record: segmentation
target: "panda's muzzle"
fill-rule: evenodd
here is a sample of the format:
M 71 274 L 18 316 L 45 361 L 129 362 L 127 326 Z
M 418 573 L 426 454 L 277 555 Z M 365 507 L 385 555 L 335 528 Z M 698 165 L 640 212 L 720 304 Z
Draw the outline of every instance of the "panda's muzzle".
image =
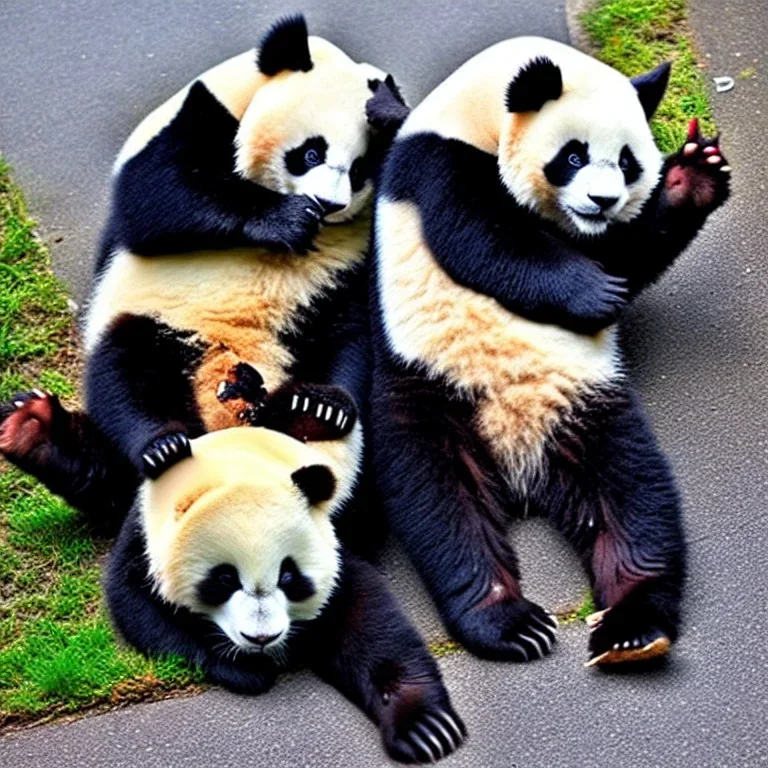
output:
M 340 203 L 327 200 L 320 198 L 316 198 L 316 202 L 322 207 L 324 217 L 342 210 L 346 207 L 346 203 Z

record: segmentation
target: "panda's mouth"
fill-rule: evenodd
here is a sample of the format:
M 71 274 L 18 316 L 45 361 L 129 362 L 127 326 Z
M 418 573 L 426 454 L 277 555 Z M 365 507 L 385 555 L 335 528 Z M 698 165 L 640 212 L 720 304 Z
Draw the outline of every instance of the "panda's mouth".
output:
M 575 208 L 569 206 L 569 210 L 579 218 L 583 219 L 590 222 L 601 223 L 607 221 L 605 216 L 603 212 L 598 211 L 597 213 L 585 213 L 580 211 Z

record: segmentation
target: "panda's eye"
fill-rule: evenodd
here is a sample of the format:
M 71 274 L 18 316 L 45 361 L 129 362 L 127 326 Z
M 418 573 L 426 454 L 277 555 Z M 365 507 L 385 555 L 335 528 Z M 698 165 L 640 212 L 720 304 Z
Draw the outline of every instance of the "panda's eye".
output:
M 364 157 L 359 157 L 354 160 L 350 169 L 350 183 L 353 192 L 358 192 L 363 188 L 366 178 L 366 171 Z
M 210 605 L 219 605 L 227 601 L 235 591 L 241 588 L 241 584 L 237 570 L 232 564 L 221 564 L 211 569 L 204 580 L 200 583 L 197 589 L 198 596 L 201 602 Z
M 290 174 L 297 177 L 307 173 L 310 169 L 318 166 L 325 162 L 328 149 L 328 145 L 325 139 L 321 136 L 315 136 L 306 140 L 303 144 L 288 151 L 285 156 L 285 164 L 287 169 Z
M 321 161 L 319 153 L 314 149 L 310 149 L 305 153 L 304 160 L 306 165 L 310 168 L 319 165 Z
M 577 168 L 581 168 L 583 164 L 582 158 L 576 153 L 573 153 L 568 156 L 568 161 L 570 165 Z
M 629 162 L 628 158 L 624 157 L 620 158 L 619 166 L 622 171 L 625 171 L 629 169 Z
M 312 580 L 303 574 L 299 569 L 295 561 L 290 557 L 286 557 L 281 564 L 278 586 L 284 593 L 287 599 L 293 602 L 300 602 L 305 600 L 312 596 L 315 592 L 315 588 Z

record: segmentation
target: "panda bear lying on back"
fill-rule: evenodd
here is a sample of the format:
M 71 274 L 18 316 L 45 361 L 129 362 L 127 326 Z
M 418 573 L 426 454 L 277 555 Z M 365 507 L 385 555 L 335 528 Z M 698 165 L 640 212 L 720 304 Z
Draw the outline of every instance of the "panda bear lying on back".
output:
M 472 651 L 483 657 L 524 661 L 546 655 L 554 641 L 555 619 L 522 595 L 517 559 L 504 535 L 512 516 L 545 514 L 575 547 L 591 577 L 599 613 L 590 638 L 590 663 L 641 661 L 664 654 L 677 637 L 685 566 L 685 545 L 678 496 L 673 478 L 638 401 L 625 381 L 615 322 L 623 305 L 664 272 L 729 194 L 729 169 L 715 140 L 702 139 L 694 122 L 682 151 L 663 161 L 646 124 L 666 90 L 668 66 L 631 81 L 602 63 L 560 43 L 533 37 L 504 41 L 475 56 L 440 85 L 409 115 L 385 163 L 375 210 L 375 363 L 372 399 L 372 431 L 376 478 L 393 527 L 418 567 L 451 632 Z
M 438 667 L 372 567 L 343 548 L 338 558 L 332 527 L 359 499 L 363 432 L 348 393 L 361 403 L 368 373 L 365 256 L 370 221 L 363 211 L 377 164 L 406 112 L 392 79 L 369 65 L 357 64 L 329 42 L 309 36 L 302 17 L 277 23 L 259 47 L 209 70 L 146 118 L 128 139 L 116 162 L 113 202 L 85 322 L 87 415 L 65 411 L 55 398 L 36 391 L 19 395 L 0 411 L 0 452 L 106 528 L 122 527 L 110 562 L 107 594 L 115 622 L 127 639 L 147 654 L 176 652 L 201 665 L 211 679 L 240 692 L 259 693 L 272 685 L 281 660 L 304 661 L 361 707 L 380 727 L 388 754 L 405 762 L 431 761 L 453 752 L 465 738 L 464 725 L 451 707 Z M 287 449 L 273 433 L 268 445 L 222 446 L 244 422 L 313 443 L 311 464 L 298 443 Z M 171 486 L 174 503 L 155 502 Z M 265 527 L 255 531 L 249 508 Z M 194 482 L 214 473 L 213 486 Z M 195 444 L 207 455 L 189 457 Z M 349 517 L 367 518 L 364 506 Z

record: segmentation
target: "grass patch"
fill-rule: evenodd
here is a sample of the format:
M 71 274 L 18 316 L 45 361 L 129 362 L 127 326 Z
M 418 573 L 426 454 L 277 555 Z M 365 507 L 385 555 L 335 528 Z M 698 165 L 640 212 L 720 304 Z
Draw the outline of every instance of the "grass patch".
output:
M 464 650 L 460 644 L 452 640 L 441 640 L 428 644 L 428 649 L 432 655 L 438 658 L 442 658 L 456 655 L 462 653 Z
M 588 591 L 584 597 L 581 604 L 576 608 L 572 610 L 565 610 L 557 614 L 557 618 L 561 625 L 567 625 L 579 621 L 583 622 L 593 613 L 597 610 L 592 593 Z
M 117 644 L 102 605 L 99 563 L 109 544 L 91 539 L 73 510 L 26 475 L 0 461 L 0 728 L 89 708 L 154 697 L 200 682 L 200 676 L 178 659 L 149 661 Z M 75 402 L 78 368 L 73 317 L 64 288 L 51 272 L 48 252 L 37 236 L 4 160 L 0 156 L 0 400 L 6 400 L 16 392 L 36 385 L 54 392 L 70 403 Z
M 710 136 L 715 130 L 704 77 L 698 65 L 687 16 L 686 0 L 599 0 L 596 6 L 582 16 L 582 23 L 594 46 L 593 53 L 600 59 L 627 75 L 632 76 L 648 71 L 664 61 L 672 61 L 672 72 L 667 93 L 651 123 L 654 135 L 661 150 L 670 153 L 680 148 L 685 140 L 688 121 L 693 117 L 699 117 L 702 132 Z

